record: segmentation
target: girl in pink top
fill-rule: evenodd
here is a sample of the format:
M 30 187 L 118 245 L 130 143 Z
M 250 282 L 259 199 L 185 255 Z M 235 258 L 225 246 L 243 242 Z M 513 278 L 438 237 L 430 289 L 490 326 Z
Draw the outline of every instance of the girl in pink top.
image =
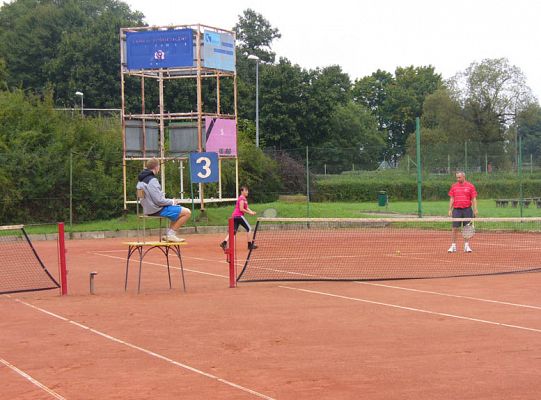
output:
M 245 212 L 251 215 L 256 215 L 256 212 L 252 211 L 248 206 L 247 198 L 249 193 L 249 190 L 247 186 L 242 186 L 241 191 L 236 203 L 232 216 L 234 219 L 234 229 L 235 235 L 237 231 L 239 226 L 241 226 L 247 231 L 248 245 L 248 250 L 256 249 L 257 247 L 253 242 L 253 233 L 250 225 L 244 216 Z M 229 235 L 227 235 L 220 245 L 224 251 L 227 247 L 228 239 L 229 239 Z

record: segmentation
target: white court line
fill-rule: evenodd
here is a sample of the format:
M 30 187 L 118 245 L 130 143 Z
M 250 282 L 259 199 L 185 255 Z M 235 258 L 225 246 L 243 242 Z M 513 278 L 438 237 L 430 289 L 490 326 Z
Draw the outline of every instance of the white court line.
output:
M 66 400 L 65 398 L 46 386 L 41 383 L 29 375 L 8 362 L 0 357 L 0 362 L 30 382 L 49 394 L 53 397 L 59 400 Z
M 473 300 L 483 302 L 498 304 L 531 309 L 541 310 L 541 306 L 535 306 L 515 303 L 493 300 L 473 297 L 469 296 L 457 295 L 445 293 L 416 289 L 397 286 L 367 282 L 354 281 L 354 283 L 359 284 L 381 287 L 400 290 L 429 294 L 441 296 L 446 297 L 458 298 L 462 299 Z
M 278 286 L 281 288 L 319 295 L 365 303 L 383 306 L 398 309 L 415 312 L 439 316 L 475 322 L 503 327 L 528 331 L 537 333 L 541 333 L 541 329 L 532 328 L 516 325 L 512 325 L 493 321 L 474 318 L 453 314 L 443 313 L 427 310 L 387 303 L 380 302 L 359 298 L 334 294 L 330 293 L 298 288 L 285 286 Z
M 20 303 L 51 316 L 93 333 L 107 339 L 130 348 L 167 362 L 171 364 L 211 379 L 261 398 L 269 400 L 274 400 L 273 398 L 217 376 L 180 362 L 174 360 L 160 354 L 117 338 L 77 322 L 66 318 L 19 299 L 13 299 L 17 302 Z

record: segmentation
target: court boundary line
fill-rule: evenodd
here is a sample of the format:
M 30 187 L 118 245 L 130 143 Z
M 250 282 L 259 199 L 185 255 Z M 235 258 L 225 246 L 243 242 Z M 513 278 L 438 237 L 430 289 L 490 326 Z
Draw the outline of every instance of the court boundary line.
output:
M 49 388 L 28 374 L 2 358 L 0 358 L 0 362 L 25 379 L 49 394 L 58 400 L 66 400 L 66 398 L 57 393 L 53 390 Z
M 528 331 L 537 333 L 541 333 L 541 329 L 532 328 L 493 321 L 470 317 L 463 316 L 455 314 L 445 313 L 404 306 L 400 306 L 395 304 L 386 303 L 370 300 L 354 297 L 306 289 L 284 286 L 278 286 L 281 288 L 313 294 L 321 295 L 330 297 L 359 302 L 387 307 L 408 311 L 444 317 L 451 318 L 497 326 L 515 329 Z
M 82 329 L 90 332 L 109 340 L 125 346 L 174 365 L 181 368 L 213 380 L 263 399 L 270 400 L 275 400 L 275 399 L 264 394 L 240 385 L 228 380 L 180 362 L 172 359 L 163 355 L 125 341 L 85 325 L 69 319 L 22 300 L 18 299 L 13 299 L 17 302 L 41 312 L 53 317 L 69 323 Z
M 502 301 L 479 298 L 468 296 L 458 295 L 432 291 L 397 286 L 381 284 L 377 284 L 372 282 L 353 281 L 353 283 L 394 289 L 436 295 L 440 296 L 471 300 L 490 303 L 513 306 L 516 307 L 533 309 L 537 310 L 541 310 L 541 306 L 536 306 L 524 304 L 514 303 Z

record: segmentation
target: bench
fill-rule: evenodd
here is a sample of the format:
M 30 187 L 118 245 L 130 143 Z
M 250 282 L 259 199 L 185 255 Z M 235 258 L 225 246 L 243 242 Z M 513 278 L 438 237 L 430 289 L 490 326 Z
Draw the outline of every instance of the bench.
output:
M 513 208 L 517 208 L 521 202 L 521 200 L 519 199 L 497 199 L 495 200 L 496 204 L 496 207 L 507 207 L 510 203 Z M 528 208 L 530 204 L 535 203 L 537 207 L 537 208 L 541 208 L 541 198 L 535 197 L 537 198 L 526 198 L 522 199 L 522 205 L 526 208 Z

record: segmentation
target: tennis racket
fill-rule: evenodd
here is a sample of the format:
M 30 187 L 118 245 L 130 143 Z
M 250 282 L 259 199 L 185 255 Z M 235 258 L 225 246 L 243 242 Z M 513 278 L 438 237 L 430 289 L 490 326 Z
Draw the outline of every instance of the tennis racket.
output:
M 265 218 L 276 218 L 277 216 L 277 210 L 274 208 L 266 208 L 262 213 L 262 217 Z
M 474 222 L 472 221 L 462 227 L 462 235 L 464 238 L 465 239 L 469 239 L 473 237 L 475 233 L 475 229 Z

